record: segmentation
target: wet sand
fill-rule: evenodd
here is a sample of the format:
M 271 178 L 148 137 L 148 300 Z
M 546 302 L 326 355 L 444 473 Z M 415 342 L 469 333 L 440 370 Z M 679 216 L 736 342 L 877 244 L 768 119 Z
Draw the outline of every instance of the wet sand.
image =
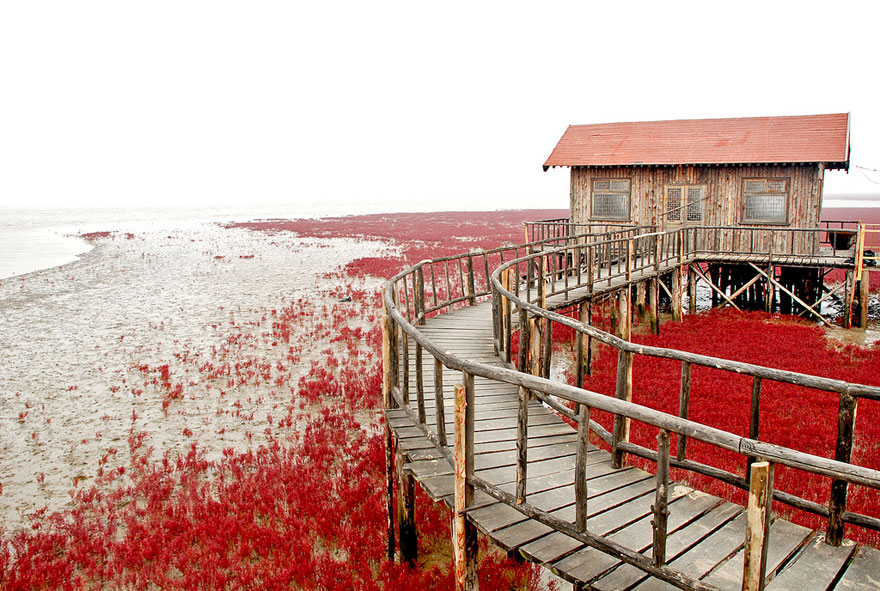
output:
M 227 448 L 244 449 L 265 442 L 265 431 L 290 402 L 299 374 L 323 342 L 280 344 L 271 331 L 272 311 L 292 306 L 321 306 L 319 294 L 330 282 L 324 275 L 355 258 L 394 254 L 384 243 L 338 239 L 300 239 L 291 233 L 270 234 L 206 224 L 186 229 L 141 232 L 129 237 L 122 233 L 95 239 L 96 248 L 69 265 L 3 280 L 0 285 L 0 525 L 8 531 L 24 525 L 26 516 L 45 506 L 54 511 L 66 505 L 72 487 L 90 484 L 103 470 L 127 464 L 129 435 L 145 432 L 144 444 L 155 449 L 154 456 L 187 449 L 194 441 L 212 457 Z M 211 371 L 223 367 L 242 372 L 237 378 Z

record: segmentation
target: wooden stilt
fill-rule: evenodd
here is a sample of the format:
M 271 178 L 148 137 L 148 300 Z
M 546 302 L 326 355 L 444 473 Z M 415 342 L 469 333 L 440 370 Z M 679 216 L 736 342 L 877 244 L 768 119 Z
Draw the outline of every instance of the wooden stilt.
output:
M 542 319 L 543 331 L 542 356 L 541 365 L 542 371 L 541 375 L 546 379 L 549 379 L 551 373 L 553 344 L 552 337 L 552 329 L 553 325 L 550 319 L 546 318 Z
M 590 374 L 591 368 L 590 366 L 591 358 L 590 350 L 591 346 L 591 336 L 578 332 L 575 338 L 575 352 L 576 362 L 575 375 L 577 387 L 583 387 L 584 377 Z M 591 304 L 587 301 L 582 301 L 579 305 L 578 318 L 581 323 L 589 325 L 591 318 Z
M 688 294 L 688 312 L 691 314 L 695 314 L 697 310 L 697 283 L 696 285 L 697 277 L 693 269 L 693 264 L 688 264 L 688 278 L 687 282 Z
M 418 558 L 417 537 L 415 522 L 415 498 L 414 479 L 412 475 L 404 471 L 403 467 L 406 462 L 406 457 L 400 450 L 398 445 L 396 457 L 396 465 L 398 484 L 397 520 L 401 562 L 411 565 L 415 564 Z
M 709 278 L 708 282 L 713 288 L 719 283 L 720 273 L 719 265 L 715 264 L 710 264 L 708 268 L 709 274 Z M 711 307 L 713 308 L 717 307 L 719 302 L 718 297 L 718 289 L 716 288 L 712 290 L 711 299 Z
M 646 284 L 643 280 L 636 284 L 636 308 L 640 321 L 644 322 L 646 315 Z
M 394 383 L 394 369 L 392 359 L 396 356 L 392 318 L 388 315 L 385 303 L 385 287 L 381 290 L 383 314 L 382 322 L 383 386 L 383 404 L 385 409 L 391 409 L 396 406 L 391 390 Z M 386 505 L 387 513 L 387 557 L 390 562 L 394 560 L 396 551 L 394 523 L 394 487 L 393 436 L 390 426 L 386 420 L 384 425 L 386 450 L 386 485 L 387 501 Z
M 869 271 L 862 269 L 862 277 L 859 283 L 859 326 L 862 328 L 867 328 L 868 318 L 869 282 Z
M 773 465 L 765 461 L 754 463 L 751 468 L 750 479 L 750 488 L 747 515 L 747 523 L 744 558 L 743 578 L 742 591 L 760 591 L 764 589 L 770 525 L 773 482 Z
M 385 425 L 386 453 L 386 483 L 387 501 L 386 505 L 387 513 L 387 557 L 389 561 L 394 561 L 396 552 L 394 516 L 394 469 L 393 436 L 390 426 L 386 420 Z
M 681 322 L 682 300 L 681 277 L 681 266 L 673 267 L 671 274 L 672 288 L 672 294 L 671 311 L 673 320 L 677 322 Z
M 844 328 L 851 328 L 852 324 L 852 312 L 853 290 L 854 289 L 853 282 L 853 271 L 848 269 L 845 273 L 846 291 L 845 296 L 844 319 Z
M 767 277 L 765 285 L 765 311 L 768 313 L 773 313 L 776 305 L 776 292 L 775 285 L 772 279 L 774 277 L 775 271 L 773 264 L 769 263 L 767 269 Z
M 632 320 L 631 317 L 631 302 L 630 287 L 628 286 L 618 292 L 618 335 L 625 340 L 629 340 L 631 335 Z
M 474 377 L 464 372 L 463 377 L 464 385 L 457 385 L 455 389 L 455 445 L 454 449 L 455 467 L 454 512 L 454 547 L 455 587 L 457 591 L 472 591 L 478 589 L 477 572 L 477 529 L 467 518 L 465 512 L 473 501 L 474 489 L 467 479 L 473 476 L 474 446 Z
M 543 342 L 543 318 L 534 317 L 529 320 L 530 325 L 528 333 L 530 337 L 529 348 L 529 360 L 528 365 L 533 375 L 541 376 L 543 373 L 542 363 L 543 357 L 541 349 Z
M 659 334 L 659 305 L 660 281 L 659 277 L 655 277 L 649 280 L 650 294 L 649 302 L 650 310 L 650 316 L 651 332 L 654 334 Z

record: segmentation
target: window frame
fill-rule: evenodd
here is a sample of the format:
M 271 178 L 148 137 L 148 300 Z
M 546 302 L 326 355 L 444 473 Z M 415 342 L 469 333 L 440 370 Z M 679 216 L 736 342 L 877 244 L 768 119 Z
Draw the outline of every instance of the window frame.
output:
M 740 223 L 744 225 L 774 225 L 779 226 L 790 225 L 791 183 L 790 177 L 747 177 L 742 179 L 742 186 L 740 216 Z M 783 210 L 783 219 L 776 219 L 747 217 L 748 205 L 749 196 L 781 196 L 784 200 Z M 764 189 L 760 191 L 748 190 L 748 183 L 761 181 L 764 185 Z M 783 191 L 768 189 L 767 185 L 772 182 L 780 182 L 784 183 L 784 189 Z
M 631 209 L 632 181 L 630 177 L 604 177 L 600 178 L 592 178 L 590 182 L 590 221 L 629 222 L 632 216 Z M 597 214 L 595 197 L 597 193 L 596 184 L 602 182 L 608 182 L 610 187 L 610 183 L 624 181 L 628 184 L 626 191 L 608 189 L 606 190 L 602 189 L 597 192 L 601 195 L 623 196 L 625 215 L 621 217 L 602 215 Z

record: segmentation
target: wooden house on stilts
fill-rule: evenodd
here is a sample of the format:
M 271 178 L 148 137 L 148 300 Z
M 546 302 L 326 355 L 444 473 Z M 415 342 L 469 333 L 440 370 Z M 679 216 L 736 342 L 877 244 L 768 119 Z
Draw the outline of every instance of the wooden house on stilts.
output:
M 699 254 L 689 276 L 695 281 L 703 276 L 712 287 L 713 303 L 745 304 L 792 313 L 817 312 L 820 302 L 830 296 L 823 278 L 834 268 L 846 268 L 848 281 L 834 297 L 852 304 L 862 270 L 853 278 L 858 224 L 822 222 L 823 179 L 826 170 L 849 168 L 849 114 L 617 123 L 569 126 L 543 167 L 570 167 L 570 234 L 581 225 L 607 224 L 648 227 L 660 233 L 683 229 L 683 239 L 694 241 L 688 246 Z

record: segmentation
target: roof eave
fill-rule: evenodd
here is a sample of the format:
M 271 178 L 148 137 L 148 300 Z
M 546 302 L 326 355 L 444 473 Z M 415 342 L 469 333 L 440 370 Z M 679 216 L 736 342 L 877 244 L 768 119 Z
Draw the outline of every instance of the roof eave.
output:
M 551 164 L 545 163 L 542 168 L 545 172 L 551 168 L 570 168 L 583 167 L 602 168 L 663 167 L 686 166 L 717 167 L 768 166 L 798 166 L 823 164 L 826 169 L 849 169 L 849 158 L 844 161 L 801 161 L 779 162 L 768 161 L 760 162 L 726 162 L 722 163 L 704 162 L 649 163 L 640 162 L 626 163 L 583 163 L 569 164 L 555 163 Z

